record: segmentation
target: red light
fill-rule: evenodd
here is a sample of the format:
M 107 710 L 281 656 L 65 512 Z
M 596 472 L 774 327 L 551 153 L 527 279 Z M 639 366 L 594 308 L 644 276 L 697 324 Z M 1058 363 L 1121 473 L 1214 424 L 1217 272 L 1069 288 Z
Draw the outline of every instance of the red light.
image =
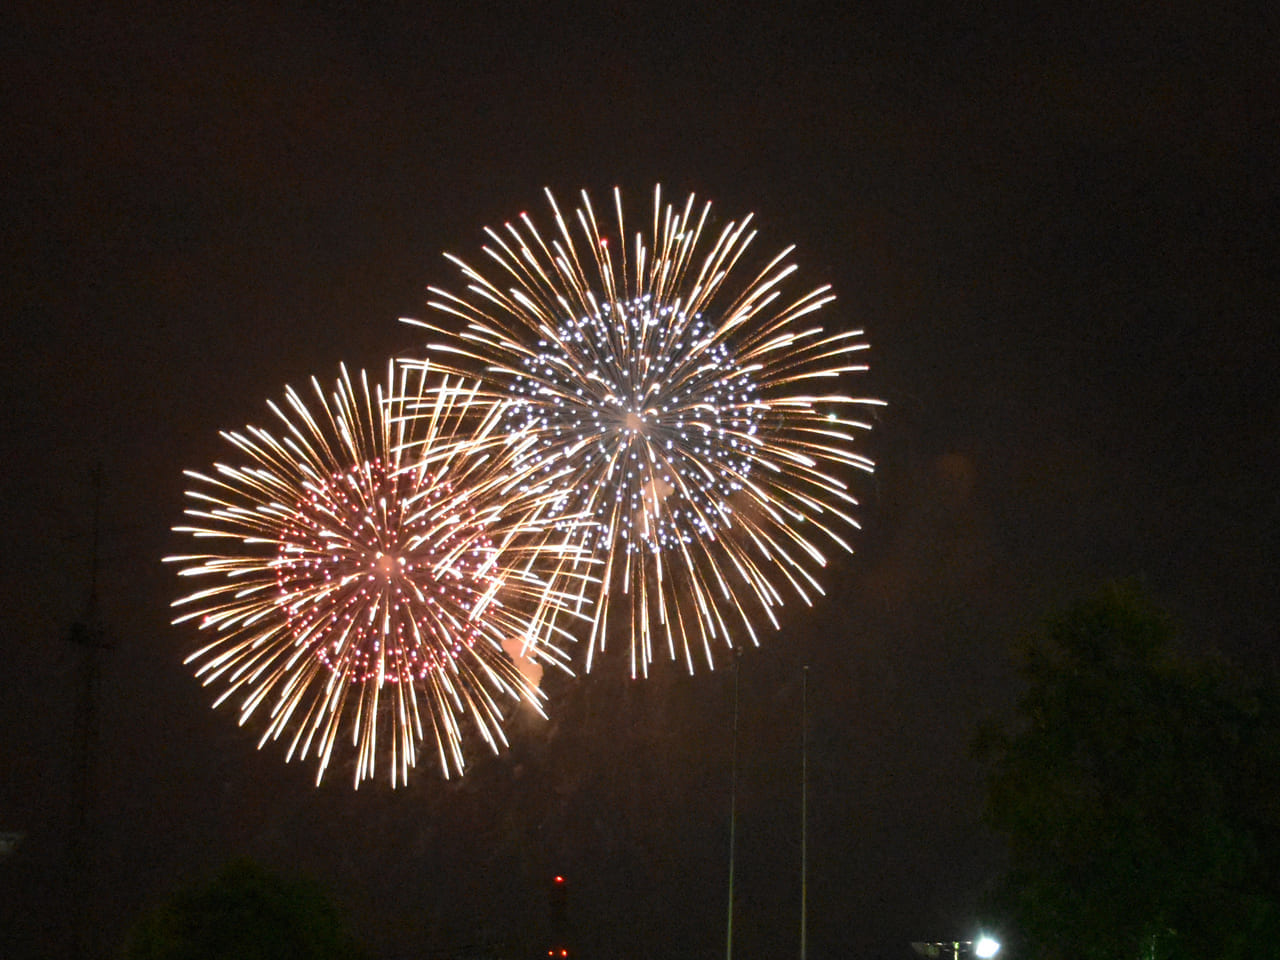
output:
M 560 951 L 560 955 L 562 958 L 568 956 L 568 952 L 567 949 L 563 949 Z
M 564 877 L 560 875 L 556 875 L 554 878 L 554 882 L 557 884 L 563 884 L 565 881 Z

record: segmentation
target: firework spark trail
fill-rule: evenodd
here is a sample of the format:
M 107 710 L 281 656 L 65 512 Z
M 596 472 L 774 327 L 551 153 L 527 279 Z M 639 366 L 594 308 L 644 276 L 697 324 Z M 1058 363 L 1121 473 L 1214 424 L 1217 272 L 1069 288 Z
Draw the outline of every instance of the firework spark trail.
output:
M 825 565 L 824 544 L 851 549 L 844 529 L 857 527 L 846 479 L 850 470 L 871 472 L 873 463 L 855 449 L 855 434 L 871 425 L 854 417 L 857 409 L 882 403 L 841 393 L 841 378 L 861 371 L 862 331 L 828 333 L 812 316 L 835 298 L 826 285 L 789 300 L 785 291 L 796 270 L 787 247 L 752 275 L 742 264 L 755 235 L 750 216 L 713 231 L 709 204 L 664 205 L 656 188 L 651 232 L 628 241 L 620 192 L 614 191 L 615 232 L 603 230 L 586 192 L 574 217 L 567 219 L 548 190 L 555 231 L 544 237 L 527 214 L 500 230 L 486 228 L 492 276 L 449 254 L 467 282 L 462 295 L 432 287 L 429 308 L 455 319 L 408 321 L 447 337 L 427 344 L 433 362 L 486 379 L 489 395 L 502 406 L 509 434 L 495 441 L 521 445 L 511 461 L 530 478 L 564 475 L 552 514 L 590 514 L 596 521 L 586 540 L 603 565 L 587 646 L 586 668 L 616 630 L 629 631 L 631 673 L 646 672 L 657 646 L 692 669 L 736 645 L 735 629 L 758 643 L 754 623 L 760 613 L 777 627 L 773 609 L 784 601 L 783 583 L 806 603 L 823 590 L 815 570 Z
M 389 364 L 387 382 L 372 389 L 365 373 L 353 380 L 345 368 L 331 394 L 313 379 L 314 399 L 310 403 L 289 387 L 284 407 L 269 403 L 284 428 L 278 435 L 257 427 L 222 434 L 246 461 L 242 466 L 216 464 L 212 475 L 190 472 L 188 524 L 174 529 L 217 545 L 209 552 L 166 557 L 181 566 L 180 576 L 212 579 L 213 584 L 177 600 L 177 622 L 194 621 L 214 638 L 187 658 L 205 684 L 225 687 L 214 706 L 239 696 L 242 725 L 261 708 L 269 717 L 259 746 L 292 730 L 287 757 L 316 757 L 319 784 L 344 732 L 355 746 L 354 783 L 374 776 L 382 749 L 389 755 L 391 785 L 405 782 L 423 741 L 432 740 L 444 775 L 464 771 L 464 719 L 494 751 L 505 745 L 500 699 L 525 700 L 540 710 L 541 694 L 502 648 L 525 660 L 568 667 L 557 641 L 568 636 L 554 621 L 582 592 L 549 587 L 539 568 L 583 561 L 566 530 L 555 536 L 537 517 L 548 512 L 548 495 L 525 483 L 515 490 L 490 438 L 502 428 L 501 411 L 478 394 L 477 387 Z

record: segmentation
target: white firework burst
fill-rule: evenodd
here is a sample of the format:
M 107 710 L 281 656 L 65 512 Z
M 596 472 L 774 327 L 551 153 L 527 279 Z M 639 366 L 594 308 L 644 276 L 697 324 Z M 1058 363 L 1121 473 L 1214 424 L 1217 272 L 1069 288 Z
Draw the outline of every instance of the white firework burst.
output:
M 217 551 L 166 557 L 182 566 L 180 574 L 213 582 L 173 604 L 185 610 L 174 622 L 193 621 L 213 638 L 188 658 L 205 684 L 225 687 L 215 704 L 239 696 L 242 724 L 261 710 L 268 716 L 260 745 L 290 732 L 289 757 L 315 755 L 319 783 L 344 730 L 355 748 L 354 784 L 374 775 L 381 747 L 389 756 L 391 785 L 406 781 L 423 739 L 433 741 L 444 775 L 464 771 L 464 720 L 495 751 L 505 743 L 500 700 L 528 702 L 541 711 L 537 678 L 544 662 L 566 667 L 553 615 L 582 593 L 553 589 L 539 571 L 582 559 L 566 528 L 558 537 L 537 517 L 548 514 L 552 499 L 525 482 L 515 489 L 507 465 L 493 455 L 492 437 L 501 427 L 501 411 L 469 385 L 389 365 L 387 383 L 371 387 L 365 373 L 353 379 L 345 369 L 331 393 L 314 380 L 311 402 L 290 387 L 284 407 L 269 404 L 282 425 L 279 434 L 257 427 L 223 434 L 244 461 L 241 465 L 217 464 L 211 474 L 190 472 L 188 524 L 174 529 L 217 546 Z
M 503 407 L 513 465 L 535 484 L 557 475 L 560 492 L 551 513 L 592 516 L 597 523 L 585 537 L 603 569 L 591 620 L 587 662 L 619 631 L 627 637 L 633 674 L 646 671 L 657 646 L 692 669 L 739 644 L 740 635 L 758 643 L 754 622 L 761 613 L 777 626 L 774 610 L 784 600 L 783 584 L 807 603 L 820 591 L 825 544 L 851 550 L 846 530 L 856 528 L 850 471 L 871 471 L 872 463 L 855 448 L 855 434 L 871 426 L 854 412 L 882 402 L 842 393 L 841 379 L 866 369 L 856 356 L 866 348 L 861 331 L 827 332 L 813 315 L 835 298 L 827 285 L 793 298 L 786 293 L 796 271 L 789 247 L 750 273 L 742 265 L 755 234 L 749 218 L 711 230 L 710 204 L 665 205 L 655 189 L 652 228 L 628 238 L 620 193 L 614 190 L 615 227 L 603 230 L 587 195 L 568 221 L 548 191 L 556 231 L 545 237 L 527 214 L 488 234 L 489 273 L 449 255 L 468 283 L 460 295 L 432 287 L 429 307 L 463 322 L 411 321 L 448 337 L 427 344 L 434 364 L 445 354 L 452 369 L 485 378 L 487 393 Z

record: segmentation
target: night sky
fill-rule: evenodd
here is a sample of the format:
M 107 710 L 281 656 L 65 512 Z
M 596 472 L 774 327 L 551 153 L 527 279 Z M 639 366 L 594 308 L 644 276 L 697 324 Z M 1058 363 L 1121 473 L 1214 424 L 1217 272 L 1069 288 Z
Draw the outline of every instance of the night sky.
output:
M 271 12 L 258 4 L 32 5 L 3 29 L 3 416 L 0 509 L 0 827 L 26 836 L 0 867 L 0 954 L 53 957 L 68 916 L 86 914 L 105 954 L 142 910 L 237 855 L 321 882 L 378 959 L 540 950 L 552 874 L 570 878 L 569 913 L 583 960 L 724 956 L 733 675 L 658 663 L 648 681 L 630 681 L 615 659 L 585 678 L 548 677 L 550 719 L 515 716 L 510 753 L 476 758 L 461 782 L 420 767 L 406 789 L 367 783 L 355 794 L 341 765 L 316 789 L 312 771 L 218 711 L 181 662 L 197 638 L 168 620 L 180 584 L 160 557 L 181 550 L 182 472 L 230 455 L 216 431 L 265 421 L 285 386 L 419 352 L 427 285 L 458 286 L 443 251 L 474 257 L 486 225 L 545 211 L 544 186 L 568 206 L 582 187 L 600 196 L 617 184 L 641 211 L 657 182 L 673 200 L 695 191 L 725 220 L 756 213 L 761 255 L 793 243 L 804 280 L 835 285 L 828 325 L 867 330 L 871 369 L 848 389 L 889 401 L 864 444 L 878 471 L 852 481 L 862 503 L 856 553 L 831 563 L 824 600 L 784 607 L 781 629 L 742 657 L 735 958 L 758 960 L 799 951 L 801 666 L 809 664 L 809 956 L 901 958 L 910 941 L 971 936 L 978 896 L 1001 866 L 1000 844 L 980 826 L 981 771 L 967 753 L 979 721 L 1008 711 L 1018 694 L 1010 649 L 1047 611 L 1116 577 L 1135 577 L 1182 622 L 1190 648 L 1219 650 L 1251 668 L 1276 666 L 1278 502 L 1277 262 L 1280 210 L 1278 23 L 1216 4 L 1152 4 L 1084 11 L 1018 2 L 958 15 L 923 4 L 854 5 L 843 15 L 635 5 L 582 19 L 551 8 L 406 4 L 378 14 L 340 3 Z M 66 638 L 89 593 L 94 463 L 103 469 L 98 595 L 113 648 L 102 657 L 88 903 L 70 905 L 65 884 L 78 652 Z

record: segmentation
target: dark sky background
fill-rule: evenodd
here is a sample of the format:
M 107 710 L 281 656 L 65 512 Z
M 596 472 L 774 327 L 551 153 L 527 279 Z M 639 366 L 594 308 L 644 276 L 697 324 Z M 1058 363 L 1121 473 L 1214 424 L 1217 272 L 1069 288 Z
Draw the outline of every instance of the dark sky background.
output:
M 809 956 L 902 958 L 911 940 L 970 936 L 977 897 L 1001 864 L 1000 844 L 980 826 L 981 772 L 966 753 L 980 719 L 1007 711 L 1018 693 L 1009 649 L 1046 611 L 1115 577 L 1137 577 L 1184 624 L 1189 644 L 1261 669 L 1277 665 L 1277 264 L 1280 206 L 1277 18 L 1218 4 L 1059 7 L 1014 2 L 958 15 L 927 4 L 852 5 L 845 14 L 633 5 L 580 18 L 551 6 L 407 4 L 370 14 L 357 5 L 106 4 L 82 7 L 30 4 L 3 28 L 3 423 L 0 478 L 0 827 L 26 836 L 0 867 L 0 954 L 22 958 L 60 955 L 60 927 L 85 915 L 105 953 L 143 909 L 237 855 L 315 878 L 331 892 L 376 958 L 441 957 L 493 948 L 540 950 L 551 874 L 566 873 L 581 956 L 593 960 L 724 955 L 732 671 L 688 676 L 664 663 L 643 683 L 610 666 L 583 679 L 549 679 L 551 720 L 515 717 L 509 754 L 478 758 L 461 782 L 419 768 L 406 790 L 367 784 L 354 794 L 341 767 L 322 785 L 210 703 L 181 661 L 196 639 L 167 620 L 179 584 L 159 558 L 178 549 L 184 470 L 228 455 L 216 431 L 264 421 L 285 384 L 415 353 L 420 337 L 396 318 L 425 315 L 425 286 L 456 281 L 441 252 L 476 253 L 484 226 L 545 208 L 544 185 L 563 200 L 621 185 L 639 211 L 657 181 L 673 199 L 693 190 L 726 219 L 756 212 L 762 254 L 794 242 L 804 278 L 836 286 L 827 323 L 867 330 L 872 370 L 850 389 L 889 401 L 866 445 L 879 470 L 857 483 L 865 523 L 856 554 L 833 563 L 822 603 L 784 608 L 783 629 L 742 658 L 735 958 L 757 960 L 798 951 L 801 667 L 810 669 Z M 115 647 L 103 657 L 88 902 L 69 903 L 63 873 L 72 814 L 72 735 L 78 651 L 65 639 L 88 594 L 93 463 L 103 465 L 100 610 Z

